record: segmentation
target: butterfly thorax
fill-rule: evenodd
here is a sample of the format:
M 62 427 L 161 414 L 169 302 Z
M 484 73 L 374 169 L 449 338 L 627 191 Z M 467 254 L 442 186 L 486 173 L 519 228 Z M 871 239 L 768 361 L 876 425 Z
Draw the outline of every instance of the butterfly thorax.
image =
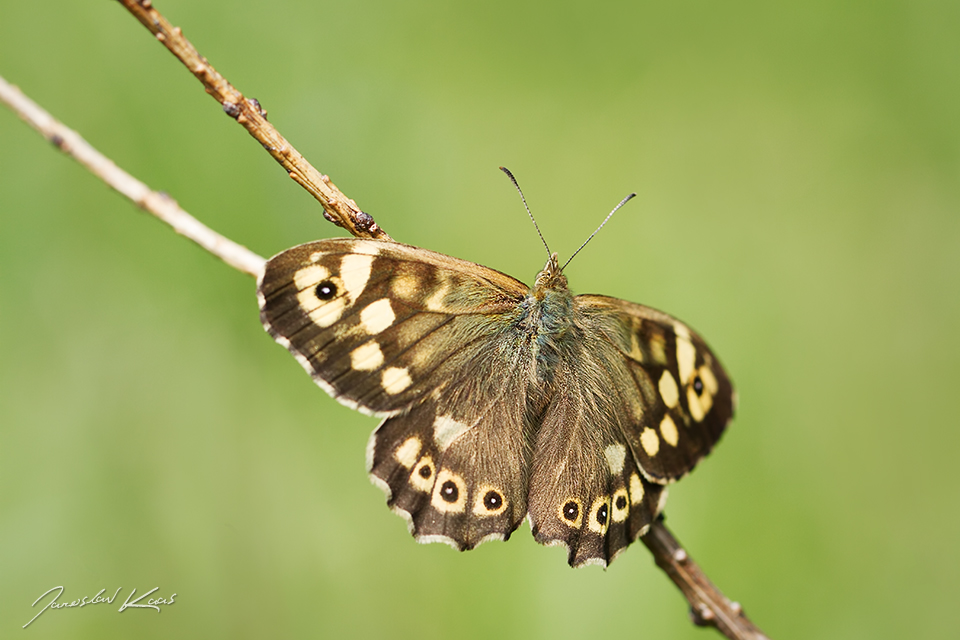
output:
M 556 254 L 552 254 L 550 259 L 536 278 L 534 286 L 530 289 L 521 306 L 524 312 L 521 318 L 520 325 L 531 339 L 532 354 L 535 364 L 535 377 L 537 385 L 550 384 L 564 343 L 570 341 L 571 333 L 575 332 L 573 296 L 569 289 L 567 280 L 560 270 Z

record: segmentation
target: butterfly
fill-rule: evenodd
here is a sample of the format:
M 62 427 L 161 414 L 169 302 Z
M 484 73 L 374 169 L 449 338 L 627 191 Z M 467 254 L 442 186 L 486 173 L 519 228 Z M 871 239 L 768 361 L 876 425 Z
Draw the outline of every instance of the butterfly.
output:
M 669 484 L 686 475 L 714 447 L 734 413 L 734 392 L 726 372 L 701 337 L 676 318 L 641 305 L 602 295 L 573 295 L 554 253 L 531 286 L 490 268 L 414 246 L 372 239 L 332 238 L 299 245 L 270 258 L 258 282 L 258 296 L 264 328 L 299 361 L 316 383 L 342 404 L 384 419 L 369 439 L 367 462 L 371 480 L 385 491 L 390 508 L 407 520 L 410 531 L 419 542 L 444 542 L 463 551 L 490 540 L 506 540 L 526 517 L 538 543 L 566 546 L 569 565 L 607 564 L 646 531 L 663 508 Z

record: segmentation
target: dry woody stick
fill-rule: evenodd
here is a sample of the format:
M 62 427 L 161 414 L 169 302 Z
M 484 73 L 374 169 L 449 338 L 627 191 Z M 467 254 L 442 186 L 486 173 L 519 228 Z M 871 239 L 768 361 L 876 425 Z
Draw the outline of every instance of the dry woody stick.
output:
M 188 238 L 232 267 L 255 277 L 261 273 L 265 263 L 265 259 L 207 227 L 181 208 L 174 200 L 165 194 L 152 190 L 146 185 L 121 169 L 112 161 L 99 152 L 78 134 L 58 121 L 26 96 L 16 87 L 0 77 L 0 101 L 6 104 L 23 120 L 59 149 L 76 160 L 108 185 L 129 199 L 136 205 L 172 227 L 175 232 Z
M 362 211 L 353 200 L 344 195 L 326 176 L 315 169 L 267 120 L 267 113 L 255 99 L 248 99 L 219 74 L 183 35 L 179 27 L 173 27 L 167 19 L 154 8 L 150 0 L 120 0 L 121 4 L 126 8 L 175 56 L 183 63 L 204 86 L 209 94 L 222 104 L 224 112 L 242 125 L 287 172 L 289 176 L 318 200 L 324 209 L 324 218 L 358 237 L 392 240 L 368 213 Z

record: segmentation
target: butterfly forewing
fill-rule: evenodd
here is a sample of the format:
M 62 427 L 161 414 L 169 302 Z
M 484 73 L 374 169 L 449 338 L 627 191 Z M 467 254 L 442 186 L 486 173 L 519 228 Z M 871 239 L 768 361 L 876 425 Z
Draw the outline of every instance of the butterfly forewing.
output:
M 301 245 L 275 256 L 267 264 L 259 286 L 261 318 L 268 331 L 293 354 L 321 387 L 345 404 L 376 414 L 387 415 L 404 410 L 444 381 L 437 374 L 469 363 L 470 354 L 488 339 L 499 315 L 513 311 L 527 289 L 524 284 L 495 271 L 418 248 L 371 240 L 331 239 Z
M 619 357 L 626 365 L 626 375 L 618 378 L 614 387 L 620 395 L 624 414 L 633 415 L 633 425 L 624 432 L 646 478 L 658 483 L 672 482 L 686 475 L 716 444 L 733 415 L 734 399 L 732 384 L 722 366 L 702 338 L 683 323 L 668 315 L 648 307 L 605 296 L 583 295 L 575 297 L 584 313 L 595 318 L 601 333 L 618 351 Z

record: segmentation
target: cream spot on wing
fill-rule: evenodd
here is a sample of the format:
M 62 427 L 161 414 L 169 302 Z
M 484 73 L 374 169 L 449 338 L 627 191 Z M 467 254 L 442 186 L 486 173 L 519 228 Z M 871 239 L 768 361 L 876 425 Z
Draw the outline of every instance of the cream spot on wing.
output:
M 580 527 L 583 517 L 583 510 L 581 501 L 576 498 L 568 498 L 560 503 L 558 510 L 557 517 L 562 523 L 572 528 L 576 529 Z
M 375 341 L 370 341 L 353 350 L 350 355 L 352 369 L 360 371 L 372 371 L 377 369 L 384 363 L 384 356 L 377 342 Z
M 627 489 L 622 487 L 613 494 L 611 502 L 611 517 L 614 522 L 622 522 L 628 517 L 630 500 L 629 502 Z
M 705 383 L 699 396 L 698 396 L 693 385 L 690 385 L 687 389 L 687 397 L 690 413 L 696 422 L 701 422 L 712 407 L 713 395 Z
M 664 403 L 668 408 L 672 408 L 676 407 L 679 399 L 679 392 L 677 384 L 669 370 L 664 370 L 658 385 L 661 397 Z
M 316 251 L 311 254 L 309 259 L 311 263 L 315 263 L 319 261 L 322 257 L 323 253 L 319 251 Z
M 643 362 L 643 355 L 642 351 L 640 347 L 638 335 L 634 332 L 635 333 L 631 333 L 631 344 L 629 356 L 638 362 Z
M 667 361 L 665 349 L 666 347 L 664 336 L 660 333 L 652 333 L 649 338 L 648 347 L 652 358 L 654 362 L 661 365 L 665 365 Z
M 372 263 L 374 258 L 370 255 L 358 254 L 349 254 L 344 256 L 341 262 L 340 272 L 340 276 L 342 280 L 351 304 L 354 302 L 363 290 L 370 277 Z
M 427 493 L 431 492 L 434 485 L 435 475 L 435 466 L 430 455 L 424 455 L 417 463 L 410 476 L 410 484 L 417 490 Z
M 375 243 L 359 241 L 356 241 L 351 249 L 353 253 L 374 256 L 380 255 L 380 247 Z
M 659 437 L 653 429 L 646 427 L 640 435 L 641 444 L 648 456 L 655 457 L 659 451 L 660 441 Z
M 591 507 L 590 514 L 588 521 L 588 528 L 592 531 L 601 535 L 604 535 L 609 525 L 610 514 L 609 499 L 607 496 L 602 496 L 595 499 Z
M 676 336 L 680 337 L 689 341 L 690 337 L 689 329 L 683 324 L 679 322 L 674 322 L 674 329 Z
M 429 311 L 439 312 L 443 312 L 447 309 L 443 302 L 451 288 L 451 284 L 450 280 L 445 278 L 439 283 L 431 296 L 425 300 L 423 304 L 425 309 Z
M 604 452 L 606 457 L 611 474 L 616 475 L 620 474 L 623 470 L 626 453 L 626 447 L 622 444 L 614 444 L 607 447 Z
M 360 317 L 361 325 L 366 332 L 372 335 L 378 334 L 393 324 L 395 317 L 390 300 L 385 297 L 370 304 L 361 311 Z
M 454 441 L 471 426 L 458 421 L 449 416 L 437 416 L 434 422 L 434 437 L 438 447 L 441 451 L 445 451 Z
M 414 298 L 417 293 L 420 286 L 420 280 L 409 274 L 399 274 L 392 279 L 391 287 L 394 295 L 401 300 L 410 300 Z
M 466 486 L 463 478 L 446 469 L 442 469 L 439 473 L 434 488 L 431 504 L 436 510 L 446 513 L 462 513 L 465 509 L 467 495 Z
M 412 380 L 406 368 L 388 367 L 382 372 L 381 383 L 387 394 L 395 395 L 405 390 L 412 384 Z
M 321 265 L 311 265 L 300 269 L 295 273 L 294 278 L 295 284 L 298 290 L 312 289 L 320 282 L 330 277 L 330 271 Z
M 297 297 L 300 305 L 301 309 L 307 313 L 313 323 L 323 328 L 330 326 L 339 320 L 346 306 L 345 299 L 341 297 L 335 298 L 328 302 L 319 301 L 312 289 L 308 289 L 298 293 Z
M 419 438 L 415 437 L 410 437 L 401 444 L 397 449 L 394 454 L 395 459 L 405 468 L 410 469 L 416 464 L 421 447 L 421 442 Z
M 480 516 L 493 516 L 502 514 L 507 509 L 507 502 L 503 495 L 503 492 L 489 485 L 481 485 L 476 492 L 476 498 L 473 507 L 473 514 Z
M 678 333 L 676 341 L 676 355 L 681 385 L 689 383 L 694 370 L 696 355 L 696 350 L 689 338 L 683 337 Z
M 701 422 L 712 407 L 714 396 L 718 387 L 716 379 L 711 369 L 706 365 L 702 365 L 696 373 L 700 380 L 701 384 L 701 391 L 699 395 L 696 392 L 696 377 L 687 388 L 687 396 L 690 413 L 696 422 Z
M 678 442 L 678 431 L 676 425 L 669 414 L 665 415 L 660 425 L 660 431 L 663 438 L 669 445 L 676 447 Z
M 636 505 L 642 503 L 644 498 L 645 493 L 643 485 L 639 476 L 637 473 L 633 473 L 630 478 L 630 494 L 631 504 Z
M 713 396 L 718 390 L 718 383 L 711 368 L 706 365 L 700 367 L 698 372 L 707 391 Z

